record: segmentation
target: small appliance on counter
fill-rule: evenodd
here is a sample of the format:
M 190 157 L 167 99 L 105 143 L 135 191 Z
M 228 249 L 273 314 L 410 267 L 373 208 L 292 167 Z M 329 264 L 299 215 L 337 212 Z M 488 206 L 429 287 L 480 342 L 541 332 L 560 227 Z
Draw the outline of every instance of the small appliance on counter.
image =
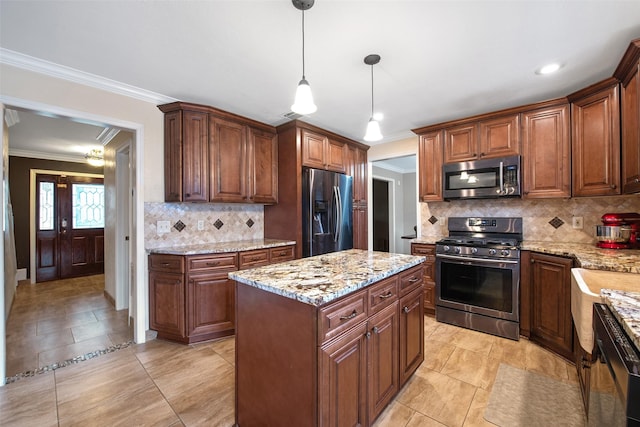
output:
M 609 249 L 640 249 L 640 214 L 636 213 L 606 213 L 601 218 L 603 225 L 597 225 L 596 228 L 597 247 Z

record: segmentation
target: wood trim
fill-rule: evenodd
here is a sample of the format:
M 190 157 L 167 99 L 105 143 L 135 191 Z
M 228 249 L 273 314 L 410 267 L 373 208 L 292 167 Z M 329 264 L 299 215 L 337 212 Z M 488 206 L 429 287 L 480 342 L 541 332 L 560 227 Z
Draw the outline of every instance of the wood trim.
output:
M 221 119 L 233 121 L 259 129 L 271 132 L 275 132 L 276 128 L 270 125 L 250 119 L 246 117 L 242 116 L 210 106 L 177 101 L 167 104 L 159 105 L 158 108 L 164 113 L 172 112 L 182 110 L 204 112 Z
M 351 139 L 345 137 L 299 120 L 295 120 L 281 125 L 276 128 L 278 134 L 292 127 L 303 129 L 326 136 L 330 139 L 341 142 L 346 143 L 352 146 L 360 148 L 366 151 L 370 148 L 370 146 Z
M 610 88 L 617 85 L 619 83 L 618 79 L 614 77 L 610 77 L 610 78 L 600 81 L 567 96 L 567 100 L 571 103 L 584 98 L 591 95 Z
M 632 76 L 635 69 L 640 58 L 640 38 L 631 41 L 627 49 L 613 75 L 624 84 L 628 83 L 628 79 Z

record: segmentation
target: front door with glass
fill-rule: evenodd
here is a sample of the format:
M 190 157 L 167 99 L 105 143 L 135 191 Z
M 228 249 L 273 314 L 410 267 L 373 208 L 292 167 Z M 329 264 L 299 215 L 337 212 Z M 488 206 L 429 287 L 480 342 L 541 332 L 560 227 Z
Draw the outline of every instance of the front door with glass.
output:
M 37 174 L 36 179 L 36 281 L 38 282 L 104 273 L 104 187 L 102 178 Z

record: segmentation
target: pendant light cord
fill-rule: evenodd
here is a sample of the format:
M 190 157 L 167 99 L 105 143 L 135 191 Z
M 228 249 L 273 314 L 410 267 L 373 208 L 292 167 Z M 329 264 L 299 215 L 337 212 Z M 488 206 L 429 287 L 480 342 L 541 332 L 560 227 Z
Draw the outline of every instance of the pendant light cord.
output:
M 302 10 L 302 62 L 303 68 L 302 79 L 305 80 L 305 33 L 304 28 L 305 30 L 304 19 L 304 10 Z
M 374 112 L 374 95 L 373 68 L 373 63 L 371 66 L 371 118 L 373 118 Z

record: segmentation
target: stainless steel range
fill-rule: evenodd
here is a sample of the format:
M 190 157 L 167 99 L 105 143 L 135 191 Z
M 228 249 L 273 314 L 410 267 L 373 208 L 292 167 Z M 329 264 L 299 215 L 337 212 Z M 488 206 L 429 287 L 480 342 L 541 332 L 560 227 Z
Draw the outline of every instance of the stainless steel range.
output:
M 448 223 L 449 237 L 436 242 L 436 319 L 440 321 L 516 340 L 519 340 L 519 308 L 520 246 L 523 237 L 522 218 L 452 217 Z

